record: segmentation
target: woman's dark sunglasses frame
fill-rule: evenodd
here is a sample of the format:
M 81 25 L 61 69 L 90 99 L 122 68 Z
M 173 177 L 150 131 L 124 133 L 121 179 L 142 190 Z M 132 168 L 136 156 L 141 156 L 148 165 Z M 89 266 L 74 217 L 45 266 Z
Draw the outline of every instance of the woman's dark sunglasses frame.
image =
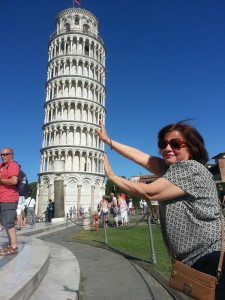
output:
M 161 150 L 165 149 L 168 145 L 169 144 L 172 149 L 179 150 L 180 148 L 184 148 L 188 146 L 187 142 L 184 141 L 178 138 L 174 138 L 169 141 L 165 141 L 165 140 L 158 141 L 158 148 Z

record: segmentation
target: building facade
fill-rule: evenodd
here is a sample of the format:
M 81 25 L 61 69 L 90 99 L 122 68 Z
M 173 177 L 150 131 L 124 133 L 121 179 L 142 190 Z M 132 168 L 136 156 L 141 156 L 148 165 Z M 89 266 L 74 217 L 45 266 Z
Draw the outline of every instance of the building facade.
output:
M 135 176 L 131 177 L 131 179 L 130 180 L 135 182 L 139 182 L 149 184 L 153 182 L 157 179 L 158 179 L 158 177 L 154 175 L 141 175 L 139 176 Z
M 44 123 L 42 127 L 43 139 L 42 137 L 41 159 L 37 198 L 37 213 L 42 214 L 45 210 L 49 199 L 54 199 L 56 191 L 54 187 L 56 180 L 60 179 L 63 183 L 64 207 L 65 215 L 69 210 L 70 206 L 75 206 L 78 210 L 80 205 L 84 205 L 86 211 L 95 209 L 105 191 L 103 161 L 104 145 L 99 139 L 95 132 L 99 127 L 100 118 L 105 122 L 105 51 L 104 44 L 99 35 L 99 23 L 95 16 L 84 9 L 76 8 L 69 8 L 60 12 L 56 18 L 56 31 L 50 36 L 48 57 L 46 91 L 46 98 L 44 106 Z
M 215 160 L 215 163 L 213 164 L 207 164 L 207 166 L 209 170 L 213 175 L 215 181 L 218 182 L 225 182 L 225 152 L 222 152 L 213 157 L 211 158 Z

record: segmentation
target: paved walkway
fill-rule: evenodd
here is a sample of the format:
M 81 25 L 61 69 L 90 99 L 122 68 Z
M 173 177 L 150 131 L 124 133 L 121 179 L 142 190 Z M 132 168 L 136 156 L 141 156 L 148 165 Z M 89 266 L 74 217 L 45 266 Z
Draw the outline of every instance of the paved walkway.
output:
M 161 285 L 146 272 L 142 268 L 136 267 L 126 259 L 123 257 L 110 251 L 95 247 L 75 242 L 68 242 L 65 233 L 61 233 L 45 239 L 48 242 L 56 243 L 69 249 L 76 257 L 80 265 L 82 282 L 82 300 L 102 300 L 104 299 L 111 300 L 115 299 L 120 300 L 132 299 L 130 300 L 169 300 L 173 299 Z M 73 227 L 69 229 L 68 235 L 71 235 L 78 231 L 80 227 Z
M 30 299 L 57 299 L 68 300 L 73 298 L 65 296 L 65 292 L 69 292 L 74 293 L 74 290 L 65 290 L 66 285 L 64 285 L 64 291 L 60 291 L 64 279 L 68 278 L 66 283 L 75 281 L 75 277 L 80 277 L 81 273 L 81 300 L 115 300 L 113 299 L 121 300 L 131 299 L 132 300 L 170 300 L 174 299 L 151 275 L 139 267 L 130 262 L 122 256 L 107 250 L 76 242 L 68 241 L 67 237 L 72 235 L 80 230 L 80 226 L 76 225 L 65 229 L 65 223 L 61 228 L 54 225 L 43 223 L 37 223 L 37 227 L 30 229 L 24 229 L 18 231 L 18 235 L 31 235 L 32 237 L 37 237 L 51 244 L 50 263 L 50 267 L 43 281 Z M 60 254 L 57 261 L 60 265 L 60 274 L 56 277 L 57 270 L 51 271 L 56 262 L 52 259 L 56 245 L 63 246 L 72 252 L 79 264 L 77 269 L 80 273 L 76 273 L 72 267 L 74 257 L 71 256 L 71 269 L 69 263 L 65 264 L 63 257 L 63 252 L 60 248 Z M 26 239 L 21 236 L 19 239 L 19 252 L 23 254 L 24 240 L 26 244 Z M 9 256 L 0 259 L 0 267 L 14 257 Z M 0 233 L 1 244 L 6 241 L 6 234 L 4 231 Z M 46 291 L 47 285 L 47 293 L 50 298 L 42 297 Z M 18 259 L 22 258 L 22 255 L 18 255 Z M 30 253 L 32 256 L 32 249 L 30 248 Z

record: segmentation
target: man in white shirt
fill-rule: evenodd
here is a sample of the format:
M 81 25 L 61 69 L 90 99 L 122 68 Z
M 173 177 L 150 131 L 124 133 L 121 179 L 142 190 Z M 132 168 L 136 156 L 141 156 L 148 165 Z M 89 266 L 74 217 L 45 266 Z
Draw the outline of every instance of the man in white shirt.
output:
M 141 210 L 141 214 L 145 213 L 144 212 L 144 209 L 143 202 L 145 202 L 141 199 L 139 203 L 139 205 Z
M 28 224 L 30 228 L 34 226 L 35 226 L 36 222 L 35 213 L 35 201 L 31 196 L 30 194 L 28 198 L 27 198 L 25 202 L 25 206 L 27 207 L 27 214 Z
M 134 215 L 134 208 L 133 203 L 131 198 L 130 197 L 128 206 L 129 210 L 129 214 L 131 215 Z
M 146 201 L 147 200 L 143 200 L 143 212 L 145 215 L 148 209 L 148 205 Z

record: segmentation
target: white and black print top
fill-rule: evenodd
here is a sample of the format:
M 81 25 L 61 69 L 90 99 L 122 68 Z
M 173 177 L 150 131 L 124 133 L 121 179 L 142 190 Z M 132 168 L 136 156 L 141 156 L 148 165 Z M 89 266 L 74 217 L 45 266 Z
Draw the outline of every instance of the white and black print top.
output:
M 169 254 L 188 265 L 191 265 L 204 255 L 214 251 L 220 251 L 221 247 L 221 233 L 220 210 L 216 186 L 211 173 L 201 164 L 193 160 L 177 162 L 169 167 L 162 161 L 163 178 L 184 190 L 187 194 L 181 197 L 165 201 L 159 201 L 161 220 L 161 226 L 163 235 Z

